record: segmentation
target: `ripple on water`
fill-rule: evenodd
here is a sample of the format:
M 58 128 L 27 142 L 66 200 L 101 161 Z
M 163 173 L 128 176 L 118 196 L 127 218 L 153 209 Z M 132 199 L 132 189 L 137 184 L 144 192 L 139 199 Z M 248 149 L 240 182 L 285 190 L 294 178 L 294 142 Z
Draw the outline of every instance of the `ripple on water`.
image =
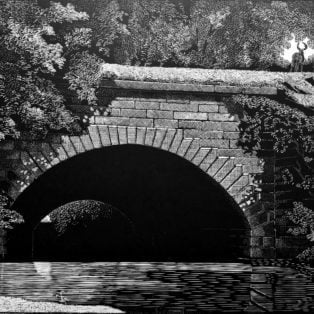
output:
M 250 299 L 250 289 L 251 281 L 261 277 L 252 274 L 252 267 L 246 264 L 236 263 L 168 263 L 155 262 L 151 263 L 109 262 L 82 263 L 76 262 L 37 262 L 33 263 L 1 263 L 1 277 L 0 294 L 4 296 L 20 297 L 34 301 L 48 301 L 57 302 L 56 292 L 60 290 L 67 299 L 69 304 L 94 305 L 100 305 L 104 304 L 127 310 L 185 310 L 243 310 L 248 307 Z M 291 291 L 291 283 L 295 285 L 302 295 L 311 294 L 314 290 L 305 290 L 307 278 L 298 278 L 294 270 L 280 268 L 268 267 L 259 269 L 259 273 L 277 272 L 279 280 L 285 288 L 277 289 L 278 298 L 282 296 L 278 303 L 283 309 L 286 297 Z M 298 300 L 292 298 L 289 302 L 295 304 Z

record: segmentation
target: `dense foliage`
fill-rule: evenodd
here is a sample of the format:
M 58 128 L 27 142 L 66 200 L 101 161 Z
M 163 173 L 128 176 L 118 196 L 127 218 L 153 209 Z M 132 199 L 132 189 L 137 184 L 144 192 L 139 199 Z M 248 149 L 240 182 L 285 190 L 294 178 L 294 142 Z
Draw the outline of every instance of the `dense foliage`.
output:
M 251 1 L 215 0 L 211 1 L 199 0 L 190 1 L 178 0 L 71 0 L 62 0 L 58 2 L 39 0 L 0 0 L 0 103 L 0 139 L 7 137 L 18 137 L 21 131 L 28 130 L 35 136 L 45 136 L 49 130 L 65 130 L 73 132 L 80 130 L 77 120 L 65 107 L 67 88 L 76 92 L 79 101 L 84 100 L 91 104 L 97 104 L 97 89 L 99 82 L 99 65 L 103 62 L 138 65 L 181 66 L 213 68 L 243 68 L 266 69 L 277 67 L 287 67 L 280 55 L 294 32 L 298 40 L 307 37 L 313 40 L 314 10 L 308 9 L 314 5 L 303 1 Z
M 90 225 L 95 221 L 105 221 L 112 218 L 114 209 L 112 206 L 105 204 L 101 202 L 90 200 L 80 200 L 82 201 L 77 201 L 66 204 L 58 208 L 51 212 L 50 217 L 52 223 L 54 224 L 55 228 L 59 234 L 62 234 L 72 228 L 72 229 L 78 226 L 83 229 Z
M 300 202 L 294 202 L 293 210 L 287 213 L 288 218 L 296 225 L 290 228 L 288 232 L 296 236 L 302 235 L 306 237 L 311 243 L 309 247 L 299 254 L 299 258 L 303 260 L 313 260 L 314 256 L 314 211 L 311 209 L 306 207 Z
M 125 21 L 128 32 L 119 36 L 113 49 L 114 55 L 111 60 L 117 63 L 137 65 L 146 65 L 193 66 L 209 68 L 252 68 L 256 69 L 283 68 L 288 67 L 288 62 L 283 60 L 280 55 L 288 44 L 292 33 L 296 35 L 297 41 L 307 37 L 314 40 L 313 5 L 307 1 L 250 1 L 218 0 L 208 1 L 204 0 L 190 1 L 189 5 L 187 1 L 153 0 L 145 0 L 127 1 L 119 0 L 120 6 L 126 16 Z
M 100 1 L 103 7 L 93 9 L 100 14 L 91 20 L 86 12 L 76 10 L 72 4 L 55 2 L 28 0 L 0 0 L 0 38 L 1 42 L 0 53 L 0 140 L 9 137 L 18 137 L 21 131 L 27 131 L 35 137 L 44 137 L 48 131 L 68 131 L 73 132 L 81 130 L 77 119 L 67 110 L 65 104 L 66 89 L 77 91 L 78 99 L 94 103 L 96 98 L 95 93 L 95 76 L 98 72 L 99 65 L 103 60 L 99 57 L 108 55 L 107 47 L 114 40 L 117 30 L 118 20 L 122 14 L 112 2 L 108 1 L 106 6 Z M 92 51 L 93 47 L 97 47 L 98 56 Z M 98 34 L 94 33 L 97 28 Z M 87 4 L 86 0 L 81 2 Z
M 0 1 L 0 38 L 1 42 L 0 53 L 0 103 L 1 103 L 0 139 L 10 136 L 17 137 L 20 131 L 26 130 L 35 135 L 44 135 L 50 130 L 71 129 L 75 120 L 64 106 L 64 99 L 53 80 L 55 73 L 63 67 L 66 60 L 61 43 L 55 40 L 56 33 L 52 25 L 66 23 L 87 18 L 87 14 L 77 12 L 71 4 L 65 7 L 57 3 L 52 2 L 48 8 L 40 8 L 35 1 L 26 1 L 10 0 L 8 1 Z
M 129 219 L 120 211 L 112 206 L 99 201 L 91 200 L 78 200 L 61 206 L 50 213 L 51 225 L 56 232 L 55 242 L 50 244 L 52 245 L 49 250 L 60 256 L 87 258 L 91 258 L 97 256 L 105 259 L 112 257 L 116 257 L 128 254 L 133 251 L 135 242 L 133 225 Z
M 291 203 L 291 210 L 286 212 L 286 217 L 295 225 L 289 228 L 288 232 L 296 236 L 305 235 L 310 242 L 314 241 L 313 233 L 314 229 L 313 221 L 314 217 L 314 210 L 305 206 L 302 199 L 313 199 L 309 203 L 313 205 L 314 191 L 314 142 L 313 138 L 314 130 L 314 117 L 306 114 L 296 108 L 292 108 L 287 105 L 265 97 L 250 97 L 241 95 L 233 97 L 233 103 L 239 105 L 243 108 L 243 115 L 240 126 L 240 145 L 247 150 L 256 149 L 263 157 L 263 150 L 271 148 L 275 151 L 276 156 L 274 162 L 275 176 L 279 182 L 289 185 L 294 192 L 295 202 Z M 295 157 L 295 163 L 290 166 L 280 166 L 276 159 L 285 156 L 289 156 L 288 150 L 292 150 Z M 313 259 L 313 243 L 299 255 L 299 259 Z
M 243 95 L 233 96 L 233 100 L 236 104 L 240 104 L 244 111 L 244 116 L 241 122 L 240 128 L 241 132 L 241 137 L 240 141 L 242 146 L 249 150 L 252 148 L 261 148 L 263 136 L 266 132 L 270 134 L 273 141 L 273 149 L 279 153 L 284 153 L 293 146 L 297 146 L 298 151 L 303 153 L 305 157 L 310 157 L 313 151 L 313 141 L 312 136 L 314 129 L 314 118 L 295 108 L 292 108 L 288 105 L 266 97 L 259 97 L 255 96 L 251 97 Z M 312 161 L 306 158 L 305 160 Z
M 15 211 L 9 209 L 10 205 L 10 202 L 8 197 L 4 192 L 0 192 L 0 229 L 13 229 L 15 225 L 19 224 L 23 222 L 23 219 L 21 215 Z

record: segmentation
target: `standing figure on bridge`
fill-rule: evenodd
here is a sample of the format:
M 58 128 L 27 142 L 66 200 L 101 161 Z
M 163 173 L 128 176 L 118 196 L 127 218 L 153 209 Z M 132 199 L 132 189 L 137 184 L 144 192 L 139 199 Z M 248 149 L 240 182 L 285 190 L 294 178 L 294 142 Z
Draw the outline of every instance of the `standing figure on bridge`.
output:
M 300 43 L 298 43 L 297 48 L 300 51 L 295 53 L 292 56 L 292 60 L 290 70 L 290 72 L 303 72 L 303 67 L 305 59 L 304 55 L 304 51 L 308 48 L 308 45 L 306 43 L 302 42 L 304 46 L 303 50 L 300 46 Z

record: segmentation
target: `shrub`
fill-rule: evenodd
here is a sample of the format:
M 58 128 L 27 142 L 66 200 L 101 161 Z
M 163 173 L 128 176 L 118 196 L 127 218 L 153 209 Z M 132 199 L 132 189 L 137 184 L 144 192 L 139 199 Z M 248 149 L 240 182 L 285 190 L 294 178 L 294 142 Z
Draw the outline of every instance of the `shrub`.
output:
M 55 226 L 56 229 L 59 234 L 64 234 L 69 228 L 73 228 L 77 226 L 82 228 L 86 228 L 92 223 L 97 221 L 99 222 L 103 222 L 107 220 L 113 219 L 117 210 L 113 206 L 98 201 L 90 200 L 81 200 L 68 203 L 63 205 L 51 212 L 50 217 L 51 221 Z

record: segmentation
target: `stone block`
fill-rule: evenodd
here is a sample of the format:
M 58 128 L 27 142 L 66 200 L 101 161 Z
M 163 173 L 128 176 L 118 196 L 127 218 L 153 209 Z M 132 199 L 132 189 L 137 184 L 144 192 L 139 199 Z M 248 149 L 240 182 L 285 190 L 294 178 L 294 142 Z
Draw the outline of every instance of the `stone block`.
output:
M 215 92 L 217 93 L 221 93 L 234 94 L 241 93 L 241 92 L 243 88 L 238 86 L 227 86 L 219 85 L 215 85 Z
M 100 148 L 102 145 L 98 130 L 98 127 L 95 125 L 92 125 L 88 126 L 88 131 L 91 139 L 93 143 L 93 147 L 96 148 Z
M 243 173 L 242 168 L 242 166 L 236 165 L 228 175 L 221 181 L 221 185 L 226 189 L 227 189 L 235 183 L 235 181 L 239 179 Z
M 222 139 L 223 135 L 223 131 L 205 131 L 194 129 L 186 129 L 188 130 L 184 130 L 184 137 L 191 138 L 212 139 Z
M 227 160 L 227 161 L 223 166 L 223 167 L 219 169 L 217 173 L 215 174 L 215 178 L 217 182 L 220 182 L 233 170 L 234 166 L 234 162 L 232 158 L 231 158 Z
M 207 172 L 210 176 L 215 177 L 215 174 L 222 168 L 229 158 L 225 157 L 217 157 L 210 167 Z
M 113 125 L 128 126 L 130 123 L 130 119 L 126 117 L 115 117 L 105 116 L 107 117 L 99 116 L 95 116 L 94 119 L 95 124 L 100 125 Z
M 146 110 L 134 109 L 121 109 L 121 116 L 125 117 L 134 118 L 146 118 Z
M 128 143 L 127 134 L 127 127 L 123 126 L 119 126 L 121 127 L 118 127 L 118 131 L 119 141 L 120 144 L 126 144 Z
M 155 135 L 156 129 L 154 128 L 147 128 L 146 133 L 145 141 L 145 145 L 152 146 Z
M 214 149 L 210 149 L 210 151 L 207 155 L 202 162 L 200 166 L 204 171 L 207 171 L 210 167 L 217 157 L 217 153 L 218 149 L 212 148 Z
M 72 145 L 72 141 L 71 141 L 69 136 L 67 135 L 63 136 L 62 137 L 62 145 L 65 150 L 66 151 L 68 156 L 71 157 L 76 155 L 76 151 L 73 144 Z
M 220 148 L 224 149 L 229 147 L 229 142 L 228 140 L 220 139 L 202 139 L 201 141 L 201 145 L 205 147 Z
M 190 112 L 174 112 L 174 119 L 185 120 L 207 120 L 207 115 L 206 113 L 202 113 L 196 112 L 198 113 Z
M 183 120 L 179 121 L 179 128 L 186 129 L 195 129 L 202 130 L 203 128 L 203 122 L 201 121 L 186 121 Z
M 184 157 L 188 160 L 192 161 L 195 156 L 200 148 L 200 143 L 199 139 L 194 139 L 186 152 Z
M 225 131 L 230 132 L 235 131 L 239 131 L 238 127 L 238 123 L 234 122 L 227 122 L 209 121 L 205 121 L 207 122 L 203 122 L 202 129 L 210 131 L 210 130 L 215 131 Z
M 156 129 L 156 132 L 155 137 L 153 142 L 153 146 L 156 147 L 160 148 L 161 147 L 166 134 L 167 129 Z
M 194 157 L 192 161 L 195 165 L 199 166 L 209 153 L 212 150 L 209 148 L 205 148 L 201 147 L 198 151 L 196 155 Z
M 167 131 L 166 135 L 162 144 L 162 147 L 161 148 L 165 150 L 169 150 L 171 144 L 173 140 L 176 133 L 176 130 L 174 129 L 167 129 Z
M 53 162 L 53 161 L 56 162 L 56 160 L 54 159 L 58 158 L 60 162 L 61 161 L 68 159 L 69 157 L 67 154 L 66 150 L 64 148 L 61 144 L 56 144 L 52 143 L 51 145 L 51 149 L 54 151 L 50 153 L 46 152 L 45 151 L 45 155 L 49 160 L 52 165 L 54 165 Z
M 183 131 L 179 129 L 178 130 L 177 128 L 176 133 L 169 149 L 170 152 L 176 153 L 180 145 L 183 138 Z
M 174 111 L 194 112 L 197 112 L 198 110 L 198 104 L 193 104 L 175 103 L 161 103 L 160 108 L 161 110 Z
M 154 119 L 154 125 L 155 127 L 164 128 L 177 128 L 178 126 L 178 122 L 177 120 L 167 119 Z
M 71 135 L 70 140 L 72 143 L 75 149 L 76 153 L 80 153 L 85 152 L 86 149 L 85 148 L 80 137 L 81 136 L 72 136 Z
M 141 127 L 153 127 L 153 119 L 139 118 L 130 118 L 129 124 L 130 126 Z
M 248 86 L 250 87 L 244 87 L 243 89 L 243 93 L 246 94 L 264 95 L 277 95 L 277 88 L 275 87 L 252 87 Z
M 248 186 L 249 182 L 249 180 L 248 175 L 242 174 L 242 176 L 237 180 L 232 185 L 228 190 L 228 191 L 232 192 L 233 195 L 237 193 L 244 188 Z
M 89 135 L 90 134 L 84 134 L 80 136 L 81 141 L 85 149 L 86 150 L 90 150 L 94 148 L 92 141 Z
M 136 142 L 136 128 L 134 127 L 128 127 L 127 130 L 127 135 L 128 143 L 131 144 L 135 144 Z
M 137 129 L 136 136 L 136 144 L 144 145 L 145 144 L 146 128 L 142 127 L 138 127 Z
M 186 138 L 182 140 L 180 145 L 177 151 L 177 153 L 178 155 L 183 157 L 183 155 L 184 157 L 193 140 L 192 138 Z
M 157 110 L 160 109 L 160 103 L 155 101 L 136 101 L 135 104 L 135 108 L 138 109 Z
M 173 112 L 171 111 L 154 110 L 153 110 L 148 110 L 147 113 L 147 117 L 150 118 L 167 119 L 173 119 Z
M 148 93 L 146 96 L 147 97 L 140 97 L 132 98 L 135 100 L 141 102 L 156 102 L 154 103 L 166 102 L 166 97 L 160 97 L 162 98 L 156 97 L 161 94 L 149 92 Z M 143 92 L 142 94 L 141 92 L 142 96 L 144 96 Z
M 110 116 L 114 117 L 118 117 L 121 116 L 121 109 L 119 109 L 113 108 L 112 110 L 111 108 L 110 115 Z
M 112 101 L 110 106 L 114 108 L 126 108 L 130 109 L 135 107 L 135 104 L 133 100 L 114 100 Z
M 227 149 L 219 149 L 218 155 L 221 156 L 239 157 L 241 157 L 245 156 L 245 151 L 244 153 L 243 149 L 229 148 Z
M 118 128 L 114 126 L 109 126 L 109 133 L 111 145 L 119 145 L 119 139 L 118 132 Z
M 98 128 L 98 129 L 102 144 L 102 146 L 106 146 L 111 145 L 111 142 L 109 132 L 108 126 L 103 125 L 99 125 Z
M 215 113 L 218 112 L 218 105 L 216 104 L 200 104 L 199 107 L 199 112 Z

